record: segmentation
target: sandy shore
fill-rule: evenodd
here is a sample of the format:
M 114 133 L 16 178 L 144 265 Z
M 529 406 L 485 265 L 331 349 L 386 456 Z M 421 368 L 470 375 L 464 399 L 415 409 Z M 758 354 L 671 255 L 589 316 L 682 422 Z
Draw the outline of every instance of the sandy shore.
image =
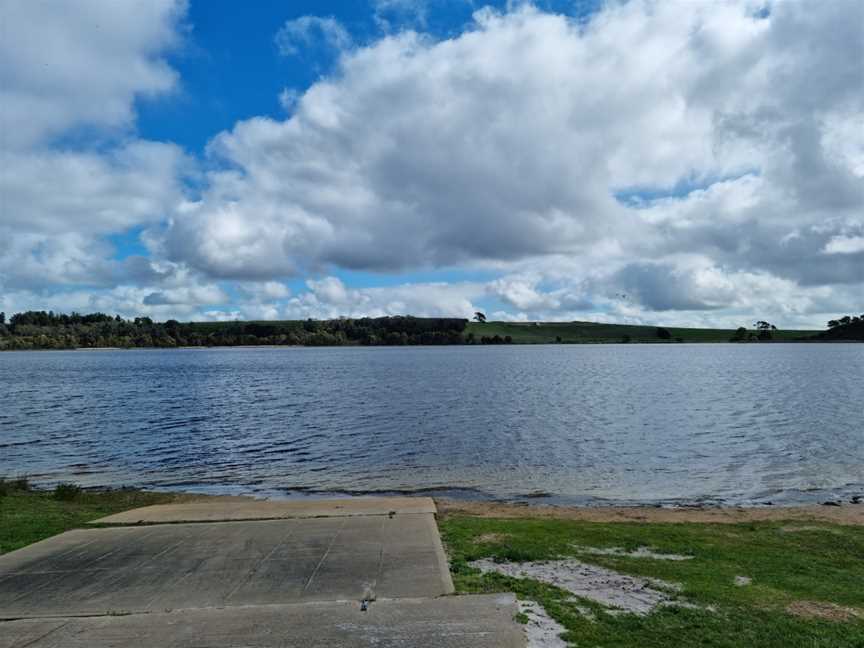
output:
M 812 505 L 783 507 L 697 507 L 665 508 L 646 506 L 622 507 L 575 507 L 434 498 L 440 516 L 457 515 L 492 518 L 552 519 L 598 522 L 687 523 L 736 523 L 782 521 L 794 521 L 798 522 L 815 521 L 847 525 L 864 526 L 864 504 L 845 503 L 840 506 Z M 256 498 L 243 495 L 217 495 L 176 492 L 172 503 L 193 503 L 223 501 L 227 503 L 238 503 Z
M 689 523 L 742 523 L 760 521 L 817 521 L 848 525 L 864 525 L 864 504 L 845 504 L 841 506 L 816 505 L 793 507 L 770 507 L 750 508 L 728 507 L 677 508 L 637 507 L 572 507 L 533 505 L 445 499 L 435 499 L 440 515 L 467 515 L 479 517 L 504 518 L 557 519 L 597 522 Z

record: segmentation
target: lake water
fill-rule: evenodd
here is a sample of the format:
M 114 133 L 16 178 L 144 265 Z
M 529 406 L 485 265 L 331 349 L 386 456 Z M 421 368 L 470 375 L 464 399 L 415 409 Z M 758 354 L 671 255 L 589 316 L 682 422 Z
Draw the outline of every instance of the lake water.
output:
M 431 492 L 460 497 L 526 499 L 556 503 L 804 503 L 864 493 L 864 345 L 673 345 L 648 345 L 362 348 L 254 348 L 0 353 L 0 475 L 28 474 L 38 485 L 70 480 L 86 486 L 134 485 L 155 488 L 272 496 L 388 492 Z

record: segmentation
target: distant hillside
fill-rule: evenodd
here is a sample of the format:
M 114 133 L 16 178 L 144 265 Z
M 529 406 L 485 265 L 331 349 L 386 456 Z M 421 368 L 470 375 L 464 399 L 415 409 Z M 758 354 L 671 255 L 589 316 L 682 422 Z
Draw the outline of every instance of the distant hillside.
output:
M 7 322 L 0 312 L 0 350 L 59 349 L 112 347 L 123 348 L 161 348 L 265 345 L 280 346 L 389 346 L 408 345 L 630 343 L 825 341 L 863 339 L 861 321 L 850 328 L 839 324 L 827 332 L 776 329 L 764 321 L 755 329 L 705 329 L 628 325 L 585 322 L 538 322 L 530 323 L 488 322 L 480 323 L 454 318 L 420 318 L 408 316 L 322 320 L 199 322 L 182 323 L 177 321 L 155 322 L 146 317 L 127 319 L 100 313 L 85 315 L 31 311 L 14 315 Z
M 477 340 L 486 337 L 497 336 L 511 339 L 513 343 L 524 344 L 569 343 L 618 343 L 622 342 L 641 343 L 686 342 L 728 342 L 740 335 L 738 331 L 730 329 L 708 329 L 612 324 L 574 321 L 576 322 L 542 322 L 520 323 L 501 322 L 469 323 L 465 331 L 466 336 L 472 336 Z M 818 331 L 804 330 L 772 330 L 769 337 L 773 341 L 798 341 L 816 335 Z M 740 342 L 758 338 L 758 332 L 753 330 Z

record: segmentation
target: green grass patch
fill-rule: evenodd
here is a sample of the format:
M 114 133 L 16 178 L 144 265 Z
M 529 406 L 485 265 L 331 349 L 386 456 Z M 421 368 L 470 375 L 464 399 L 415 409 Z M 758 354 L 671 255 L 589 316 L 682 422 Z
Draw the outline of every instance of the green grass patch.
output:
M 458 592 L 465 593 L 512 591 L 521 597 L 536 600 L 569 632 L 564 637 L 575 646 L 658 648 L 662 646 L 742 648 L 864 648 L 864 617 L 846 619 L 804 618 L 789 613 L 786 607 L 797 602 L 815 602 L 864 611 L 864 528 L 821 523 L 679 524 L 607 523 L 553 520 L 501 520 L 451 516 L 439 523 L 451 560 L 451 567 Z M 666 607 L 645 616 L 609 614 L 606 608 L 584 599 L 574 603 L 564 591 L 533 580 L 508 578 L 497 574 L 482 575 L 468 564 L 479 558 L 517 562 L 554 559 L 570 557 L 635 576 L 652 577 L 683 585 L 679 598 L 698 608 Z M 645 545 L 658 552 L 691 555 L 693 560 L 669 561 L 585 553 L 578 546 L 634 550 Z M 752 585 L 735 586 L 735 576 L 751 577 Z M 576 609 L 581 606 L 594 612 L 593 621 Z
M 75 487 L 66 484 L 57 497 L 56 491 L 39 491 L 10 488 L 0 498 L 0 555 L 68 530 L 85 526 L 90 521 L 109 515 L 138 507 L 175 501 L 182 496 L 176 494 L 147 492 L 134 490 L 90 491 L 74 491 Z

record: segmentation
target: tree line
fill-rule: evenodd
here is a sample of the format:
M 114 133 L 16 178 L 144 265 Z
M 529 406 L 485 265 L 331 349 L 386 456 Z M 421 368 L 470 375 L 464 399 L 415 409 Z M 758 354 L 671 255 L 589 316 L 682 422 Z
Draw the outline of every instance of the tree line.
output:
M 328 346 L 355 345 L 433 345 L 466 343 L 463 335 L 468 320 L 455 318 L 421 318 L 405 316 L 264 322 L 198 322 L 182 323 L 174 320 L 158 323 L 147 317 L 127 319 L 102 313 L 82 314 L 58 314 L 48 311 L 29 311 L 12 315 L 7 322 L 5 314 L 0 313 L 0 350 L 55 349 L 114 347 L 126 348 L 155 347 L 159 348 L 261 345 Z
M 847 326 L 864 321 L 864 314 L 858 316 L 849 316 L 849 315 L 839 318 L 835 320 L 829 320 L 827 324 L 829 329 L 835 329 L 835 328 Z
M 819 339 L 826 341 L 864 341 L 864 314 L 857 316 L 852 316 L 848 315 L 828 322 L 828 330 L 818 335 Z

